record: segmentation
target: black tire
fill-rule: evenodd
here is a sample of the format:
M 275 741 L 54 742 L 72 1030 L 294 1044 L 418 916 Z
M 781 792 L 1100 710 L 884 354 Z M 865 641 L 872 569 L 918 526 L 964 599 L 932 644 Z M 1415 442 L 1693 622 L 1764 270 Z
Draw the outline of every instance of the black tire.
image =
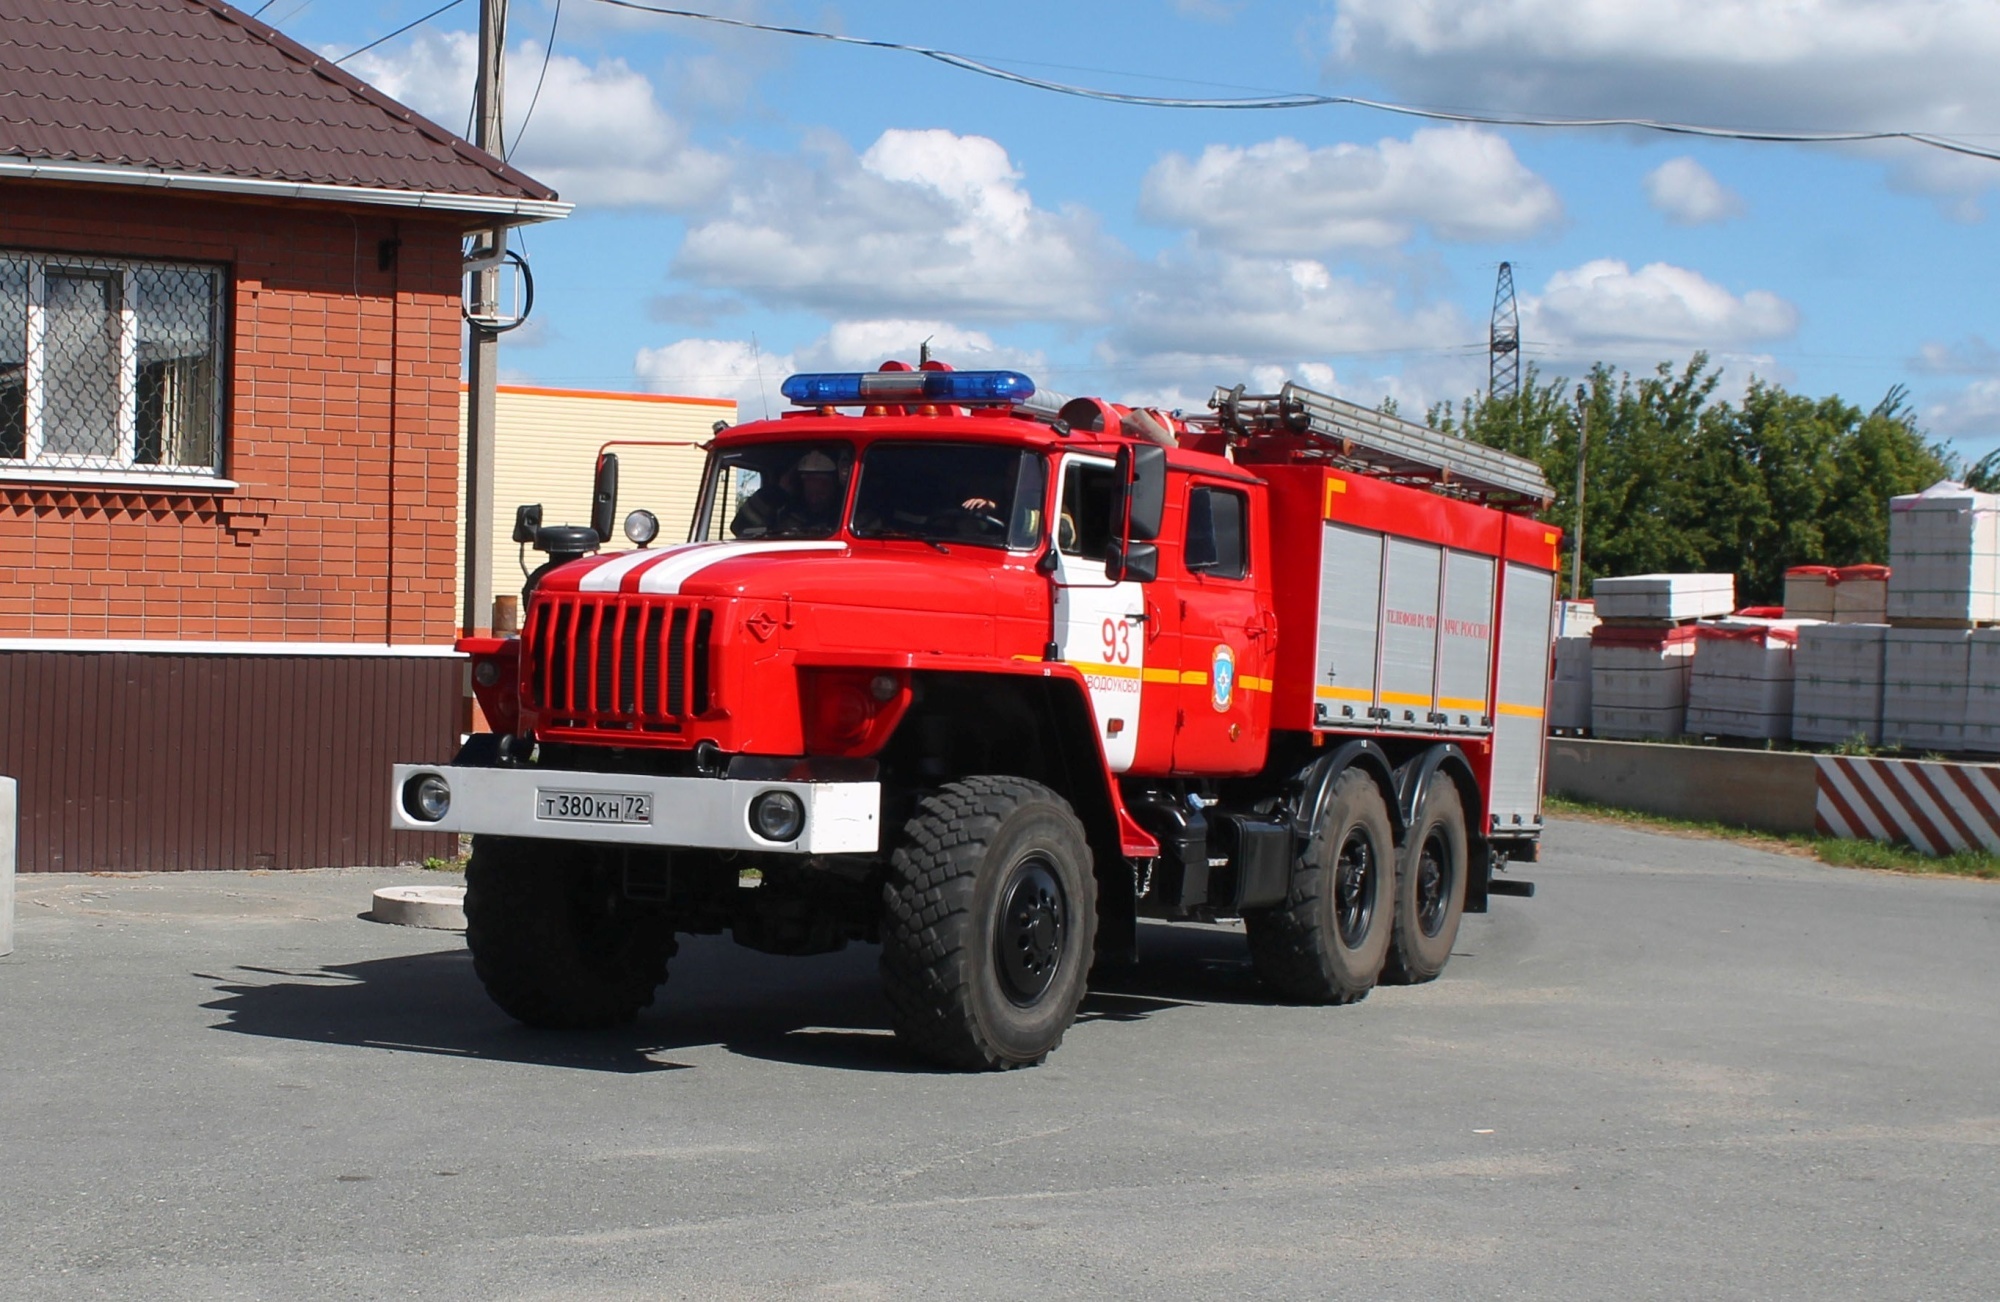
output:
M 467 941 L 476 972 L 493 1001 L 509 1015 L 530 1026 L 552 1029 L 588 1029 L 625 1024 L 652 1002 L 676 947 L 666 916 L 626 898 L 615 852 L 584 844 L 477 835 L 466 870 Z
M 1085 831 L 1068 804 L 1052 790 L 1026 779 L 987 775 L 951 783 L 922 801 L 891 858 L 884 894 L 881 973 L 896 1035 L 919 1055 L 945 1066 L 971 1070 L 1009 1069 L 1040 1063 L 1059 1044 L 1084 997 L 1096 926 L 1096 886 Z
M 1394 911 L 1395 855 L 1393 827 L 1379 788 L 1366 772 L 1351 767 L 1339 775 L 1303 855 L 1293 865 L 1289 895 L 1281 906 L 1248 914 L 1245 919 L 1253 965 L 1259 976 L 1284 998 L 1302 1003 L 1345 1004 L 1362 1000 L 1378 980 L 1388 952 Z
M 1382 978 L 1384 984 L 1415 985 L 1435 979 L 1447 964 L 1461 922 L 1468 884 L 1469 846 L 1463 801 L 1453 780 L 1440 773 L 1430 780 L 1415 830 L 1408 836 L 1399 872 L 1394 927 Z

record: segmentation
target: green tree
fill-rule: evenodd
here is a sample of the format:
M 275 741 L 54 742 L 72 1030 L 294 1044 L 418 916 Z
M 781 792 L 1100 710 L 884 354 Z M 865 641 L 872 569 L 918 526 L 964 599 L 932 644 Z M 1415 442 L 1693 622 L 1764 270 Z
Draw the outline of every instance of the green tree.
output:
M 1926 439 L 1897 389 L 1868 413 L 1836 397 L 1815 399 L 1754 379 L 1739 404 L 1714 399 L 1721 375 L 1701 352 L 1679 368 L 1666 363 L 1640 378 L 1599 363 L 1574 390 L 1566 377 L 1545 382 L 1531 365 L 1518 397 L 1497 401 L 1483 396 L 1430 411 L 1431 424 L 1538 461 L 1557 493 L 1544 518 L 1571 533 L 1576 523 L 1575 489 L 1579 434 L 1587 427 L 1584 587 L 1596 576 L 1666 571 L 1730 572 L 1738 576 L 1740 602 L 1763 605 L 1781 600 L 1784 569 L 1796 564 L 1850 564 L 1886 561 L 1888 498 L 1922 489 L 1950 471 L 1946 450 Z M 2000 478 L 2000 459 L 1988 471 Z

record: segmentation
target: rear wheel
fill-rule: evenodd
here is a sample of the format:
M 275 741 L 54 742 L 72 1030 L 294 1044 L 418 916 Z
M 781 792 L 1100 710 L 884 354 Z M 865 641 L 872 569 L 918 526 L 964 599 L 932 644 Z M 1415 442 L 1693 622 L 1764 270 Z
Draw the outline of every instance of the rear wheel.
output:
M 1432 777 L 1416 829 L 1408 840 L 1398 884 L 1395 923 L 1382 981 L 1387 984 L 1417 984 L 1435 979 L 1447 965 L 1462 917 L 1468 882 L 1468 839 L 1462 799 L 1453 780 L 1441 774 Z
M 554 1029 L 584 1029 L 624 1024 L 652 1002 L 676 947 L 667 917 L 624 896 L 622 869 L 615 852 L 585 844 L 478 835 L 466 870 L 467 940 L 476 971 L 492 1000 L 511 1016 L 531 1026 Z
M 885 888 L 881 973 L 897 1036 L 917 1052 L 941 1065 L 974 1070 L 1006 1069 L 1040 1063 L 1061 1040 L 1083 999 L 1095 928 L 1096 892 L 1085 831 L 1065 800 L 1041 784 L 1013 777 L 975 777 L 947 785 L 922 801 L 891 861 Z
M 1309 1003 L 1344 1004 L 1361 1000 L 1376 983 L 1388 952 L 1394 910 L 1395 854 L 1392 824 L 1379 789 L 1367 773 L 1353 767 L 1339 774 L 1303 856 L 1293 865 L 1289 895 L 1283 905 L 1245 915 L 1253 965 L 1263 980 L 1287 999 Z

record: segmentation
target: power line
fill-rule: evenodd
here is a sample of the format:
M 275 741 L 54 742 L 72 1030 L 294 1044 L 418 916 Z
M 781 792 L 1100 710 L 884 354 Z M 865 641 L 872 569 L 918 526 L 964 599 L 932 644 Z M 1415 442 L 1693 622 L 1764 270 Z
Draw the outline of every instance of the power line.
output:
M 552 57 L 554 43 L 556 39 L 562 11 L 562 0 L 556 0 L 549 34 L 545 48 L 544 57 L 534 90 L 526 111 L 512 143 L 503 155 L 503 159 L 510 159 L 512 154 L 518 147 L 534 114 Z
M 1122 93 L 1038 78 L 1011 71 L 960 54 L 918 45 L 841 35 L 812 29 L 769 24 L 629 0 L 596 0 L 620 8 L 738 28 L 917 55 L 957 69 L 1027 87 L 1095 101 L 1141 107 L 1222 110 L 1259 110 L 1325 107 L 1357 107 L 1428 120 L 1487 126 L 1559 128 L 1627 128 L 1679 135 L 1760 142 L 1812 144 L 1899 141 L 2000 162 L 2000 151 L 1929 133 L 1897 130 L 1804 132 L 1721 127 L 1636 117 L 1579 118 L 1449 110 L 1353 96 L 1292 93 L 1230 98 L 1183 98 Z
M 447 3 L 377 39 L 333 61 L 335 65 L 343 64 L 361 54 L 369 51 L 462 4 L 465 0 L 447 0 Z
M 269 25 L 275 28 L 304 12 L 314 0 L 301 0 L 301 2 L 278 17 L 269 20 Z M 257 12 L 261 15 L 264 9 L 271 8 L 271 3 L 267 3 L 264 7 Z

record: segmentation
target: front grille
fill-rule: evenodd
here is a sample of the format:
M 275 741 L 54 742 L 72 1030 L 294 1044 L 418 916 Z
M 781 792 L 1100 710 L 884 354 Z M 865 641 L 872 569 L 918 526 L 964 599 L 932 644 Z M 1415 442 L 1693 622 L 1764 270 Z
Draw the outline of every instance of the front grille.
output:
M 713 614 L 694 602 L 609 594 L 536 594 L 524 638 L 528 652 L 524 689 L 525 701 L 541 715 L 544 729 L 614 731 L 670 736 L 680 733 L 687 719 L 713 709 L 710 645 Z

